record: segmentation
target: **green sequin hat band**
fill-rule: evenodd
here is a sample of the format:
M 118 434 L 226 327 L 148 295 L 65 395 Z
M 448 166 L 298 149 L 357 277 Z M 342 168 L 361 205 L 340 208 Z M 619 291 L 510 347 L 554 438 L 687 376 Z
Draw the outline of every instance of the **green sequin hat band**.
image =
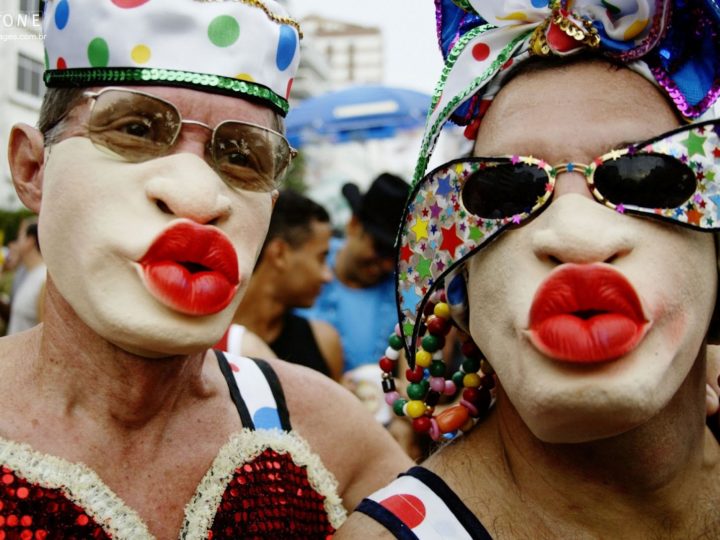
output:
M 184 87 L 203 91 L 247 98 L 267 106 L 284 116 L 288 110 L 288 97 L 299 61 L 299 40 L 301 36 L 297 23 L 288 17 L 283 7 L 273 0 L 48 0 L 44 17 L 46 58 L 45 84 L 49 87 L 83 87 L 103 85 L 156 85 Z

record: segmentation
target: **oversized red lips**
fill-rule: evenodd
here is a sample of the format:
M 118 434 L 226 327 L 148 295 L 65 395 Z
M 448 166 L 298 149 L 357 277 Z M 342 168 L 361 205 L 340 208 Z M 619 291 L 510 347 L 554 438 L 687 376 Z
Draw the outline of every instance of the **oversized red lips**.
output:
M 637 293 L 625 277 L 611 267 L 603 264 L 580 265 L 568 263 L 557 268 L 541 285 L 535 295 L 530 312 L 530 341 L 540 351 L 555 360 L 576 363 L 593 363 L 610 361 L 623 356 L 633 350 L 642 339 L 649 325 L 645 319 Z
M 187 221 L 183 221 L 168 228 L 157 237 L 143 257 L 138 261 L 147 289 L 158 301 L 179 312 L 191 315 L 207 315 L 219 312 L 231 302 L 239 285 L 239 274 L 236 252 L 229 240 L 215 228 Z

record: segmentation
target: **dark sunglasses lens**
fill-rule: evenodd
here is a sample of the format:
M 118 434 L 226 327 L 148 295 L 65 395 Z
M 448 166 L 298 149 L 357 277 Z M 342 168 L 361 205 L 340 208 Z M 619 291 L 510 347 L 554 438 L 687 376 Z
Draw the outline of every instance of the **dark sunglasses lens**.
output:
M 593 177 L 596 188 L 606 199 L 614 204 L 633 205 L 646 208 L 659 208 L 664 209 L 680 207 L 696 192 L 696 176 L 689 166 L 670 156 L 659 154 L 638 154 L 636 155 L 625 155 L 616 160 L 605 162 L 596 169 Z
M 130 161 L 139 162 L 163 155 L 172 144 L 180 128 L 180 118 L 176 109 L 168 103 L 153 97 L 125 90 L 106 90 L 96 97 L 89 122 L 89 136 L 93 143 L 109 149 Z
M 279 134 L 261 127 L 228 120 L 217 127 L 213 145 L 213 155 L 218 171 L 229 185 L 235 188 L 261 192 L 269 192 L 276 188 L 290 161 L 290 149 L 286 140 Z
M 468 211 L 474 215 L 485 219 L 499 219 L 506 218 L 531 211 L 546 194 L 546 188 L 548 177 L 545 171 L 534 166 L 523 164 L 504 163 L 487 163 L 484 167 L 473 173 L 467 178 L 462 193 L 463 204 Z

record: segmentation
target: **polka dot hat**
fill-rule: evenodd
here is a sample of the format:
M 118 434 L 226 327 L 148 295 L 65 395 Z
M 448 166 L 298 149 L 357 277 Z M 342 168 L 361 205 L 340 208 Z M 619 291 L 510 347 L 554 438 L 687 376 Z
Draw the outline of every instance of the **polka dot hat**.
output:
M 179 86 L 230 95 L 238 95 L 259 101 L 285 116 L 288 109 L 288 98 L 299 60 L 299 26 L 275 0 L 49 0 L 46 4 L 44 19 L 46 58 L 45 81 L 48 87 L 111 85 L 158 85 Z

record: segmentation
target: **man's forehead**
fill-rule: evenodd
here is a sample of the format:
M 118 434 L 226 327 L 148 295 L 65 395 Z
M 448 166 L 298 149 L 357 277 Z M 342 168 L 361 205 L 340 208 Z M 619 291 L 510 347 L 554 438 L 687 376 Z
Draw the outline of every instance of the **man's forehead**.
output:
M 646 80 L 628 69 L 614 70 L 601 63 L 579 63 L 562 69 L 550 69 L 521 75 L 510 82 L 494 100 L 480 126 L 475 151 L 477 155 L 500 155 L 519 153 L 556 160 L 575 159 L 583 155 L 590 159 L 612 149 L 643 141 L 677 126 L 678 120 L 664 97 Z M 571 117 L 563 113 L 568 110 L 583 111 L 582 116 Z

